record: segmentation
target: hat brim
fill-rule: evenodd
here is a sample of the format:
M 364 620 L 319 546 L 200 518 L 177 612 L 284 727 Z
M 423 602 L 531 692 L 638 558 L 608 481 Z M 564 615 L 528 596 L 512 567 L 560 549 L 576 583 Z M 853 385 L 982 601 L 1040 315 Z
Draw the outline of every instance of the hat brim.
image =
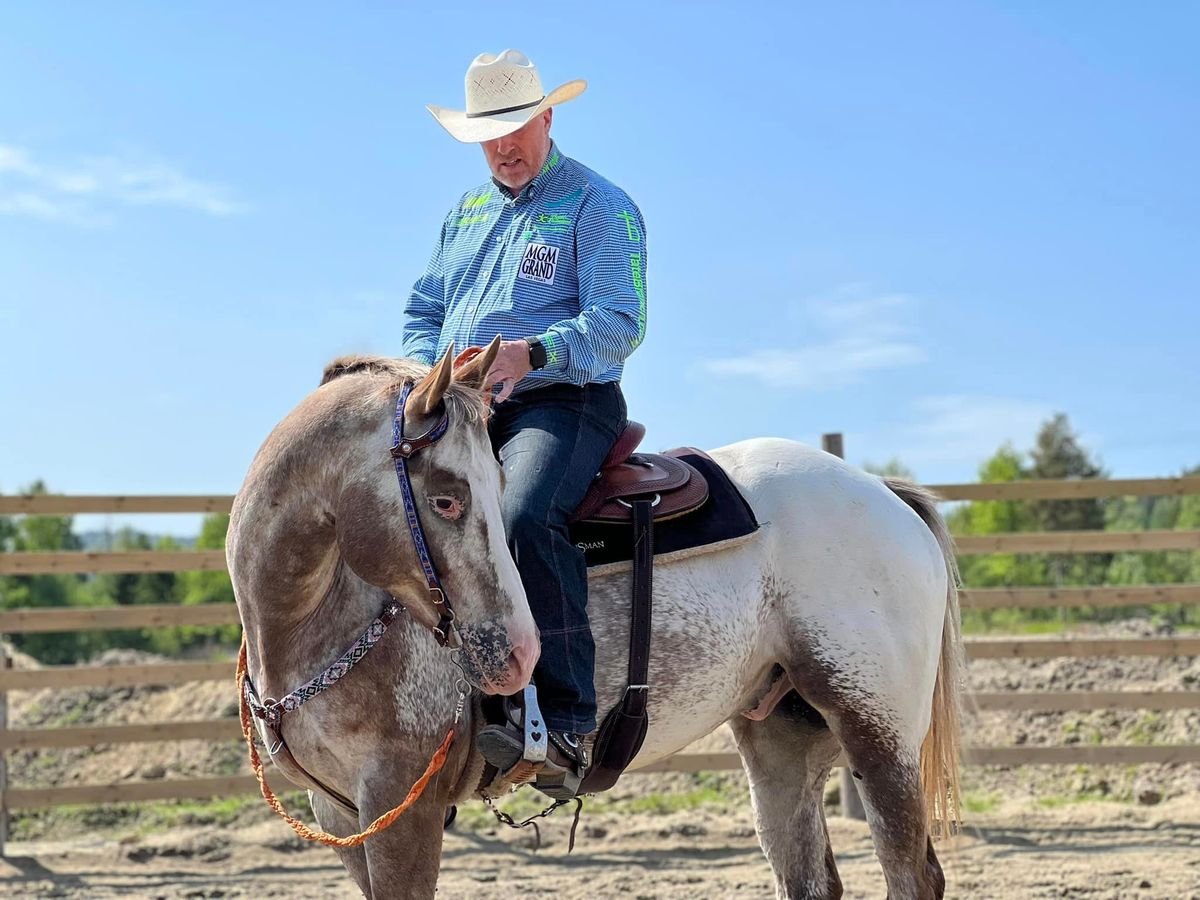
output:
M 535 107 L 492 115 L 469 118 L 465 111 L 448 109 L 432 105 L 426 107 L 442 127 L 455 139 L 464 143 L 479 143 L 497 139 L 518 130 L 549 107 L 570 101 L 583 93 L 587 85 L 586 80 L 573 80 L 554 89 Z

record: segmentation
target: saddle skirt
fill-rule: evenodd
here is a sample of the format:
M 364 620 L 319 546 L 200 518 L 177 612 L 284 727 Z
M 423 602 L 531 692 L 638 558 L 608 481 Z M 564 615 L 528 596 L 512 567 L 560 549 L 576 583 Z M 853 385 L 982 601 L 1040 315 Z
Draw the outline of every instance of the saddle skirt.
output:
M 644 498 L 652 504 L 655 556 L 667 561 L 727 547 L 750 537 L 760 528 L 752 510 L 723 468 L 703 451 L 692 447 L 675 448 L 660 454 L 635 453 L 645 429 L 632 421 L 614 446 L 569 525 L 570 542 L 583 550 L 590 575 L 627 567 L 634 557 L 632 502 Z
M 679 457 L 697 452 L 689 449 L 669 451 L 663 454 L 635 453 L 645 433 L 644 425 L 630 421 L 604 461 L 590 488 L 572 518 L 572 523 L 584 521 L 614 523 L 631 521 L 632 503 L 634 499 L 649 499 L 652 505 L 652 518 L 657 522 L 681 516 L 699 509 L 709 498 L 709 483 L 700 471 Z

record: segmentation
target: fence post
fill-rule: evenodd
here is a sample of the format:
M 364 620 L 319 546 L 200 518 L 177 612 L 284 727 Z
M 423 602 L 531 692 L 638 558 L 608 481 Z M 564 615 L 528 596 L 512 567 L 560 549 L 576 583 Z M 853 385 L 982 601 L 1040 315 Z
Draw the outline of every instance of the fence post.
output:
M 864 807 L 849 765 L 841 767 L 840 780 L 840 812 L 843 817 L 864 821 L 866 816 Z M 839 433 L 828 433 L 822 435 L 822 450 L 840 458 L 844 458 L 844 448 L 843 435 Z
M 7 762 L 7 750 L 0 747 L 0 858 L 4 858 L 9 828 L 7 798 L 8 779 Z M 0 735 L 7 731 L 7 690 L 0 690 Z M 3 635 L 0 635 L 0 672 L 5 672 L 11 668 L 12 660 L 3 641 Z

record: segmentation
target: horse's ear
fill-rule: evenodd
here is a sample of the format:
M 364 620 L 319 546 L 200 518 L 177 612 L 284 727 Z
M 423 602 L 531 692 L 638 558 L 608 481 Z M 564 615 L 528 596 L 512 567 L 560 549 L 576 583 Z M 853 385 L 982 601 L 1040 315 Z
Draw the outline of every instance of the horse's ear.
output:
M 476 390 L 482 390 L 485 386 L 486 378 L 498 354 L 501 341 L 501 335 L 497 334 L 491 343 L 482 351 L 475 350 L 475 355 L 453 372 L 455 380 Z
M 424 415 L 431 415 L 439 404 L 450 385 L 453 372 L 454 345 L 452 341 L 442 358 L 433 368 L 424 379 L 416 385 L 408 401 L 416 411 Z

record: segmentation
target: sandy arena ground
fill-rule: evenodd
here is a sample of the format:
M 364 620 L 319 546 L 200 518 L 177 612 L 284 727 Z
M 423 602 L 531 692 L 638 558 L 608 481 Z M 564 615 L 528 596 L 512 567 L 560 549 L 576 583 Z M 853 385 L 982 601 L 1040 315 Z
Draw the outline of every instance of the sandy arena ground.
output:
M 533 853 L 531 833 L 492 829 L 452 832 L 446 841 L 439 894 L 444 897 L 507 900 L 514 896 L 673 898 L 773 898 L 771 875 L 754 837 L 748 807 L 727 814 L 706 810 L 666 815 L 585 815 L 575 853 L 566 855 L 567 815 L 543 827 L 543 846 Z M 977 816 L 956 849 L 939 850 L 948 878 L 947 896 L 987 900 L 1002 898 L 1163 898 L 1200 900 L 1200 805 L 1192 797 L 1149 808 L 1110 803 L 1084 803 L 1050 810 L 1024 804 Z M 131 842 L 89 841 L 10 845 L 10 858 L 0 862 L 0 892 L 9 897 L 144 898 L 359 897 L 331 851 L 318 847 L 301 847 L 282 823 L 264 823 L 241 829 L 183 828 Z M 829 825 L 847 898 L 885 898 L 885 889 L 865 825 L 833 817 Z
M 1200 900 L 1200 765 L 967 767 L 964 772 L 968 829 L 955 848 L 939 847 L 950 896 L 984 900 L 1031 898 Z M 627 775 L 613 791 L 608 809 L 598 800 L 584 816 L 575 853 L 565 853 L 570 816 L 562 812 L 543 827 L 543 848 L 532 851 L 532 832 L 500 829 L 474 803 L 446 839 L 440 896 L 511 900 L 514 894 L 571 898 L 773 898 L 772 875 L 757 845 L 742 772 L 689 774 Z M 155 832 L 152 820 L 84 820 L 75 813 L 21 822 L 23 840 L 11 842 L 0 866 L 0 897 L 133 898 L 351 898 L 360 896 L 329 849 L 305 845 L 260 806 L 228 819 L 191 819 L 195 824 Z M 143 745 L 9 752 L 9 776 L 16 788 L 160 779 L 246 771 L 244 749 L 235 742 L 178 741 Z M 964 739 L 976 745 L 1187 744 L 1200 740 L 1200 709 L 1108 710 L 1087 713 L 987 712 L 968 718 Z M 236 699 L 226 684 L 17 693 L 10 709 L 13 726 L 30 728 L 227 716 L 236 712 Z M 1200 687 L 1200 657 L 1118 659 L 976 660 L 969 667 L 970 689 L 977 691 L 1110 690 L 1193 691 Z M 831 817 L 828 824 L 847 898 L 885 898 L 884 885 L 865 824 Z M 1090 629 L 1087 633 L 1113 637 L 1158 635 L 1163 627 L 1140 619 Z M 645 812 L 656 802 L 708 790 L 715 800 L 686 812 Z M 703 752 L 732 750 L 732 736 L 724 727 L 688 749 Z M 142 655 L 110 650 L 102 663 L 142 662 Z M 23 654 L 14 654 L 19 669 L 38 665 Z M 236 821 L 225 828 L 207 822 Z

